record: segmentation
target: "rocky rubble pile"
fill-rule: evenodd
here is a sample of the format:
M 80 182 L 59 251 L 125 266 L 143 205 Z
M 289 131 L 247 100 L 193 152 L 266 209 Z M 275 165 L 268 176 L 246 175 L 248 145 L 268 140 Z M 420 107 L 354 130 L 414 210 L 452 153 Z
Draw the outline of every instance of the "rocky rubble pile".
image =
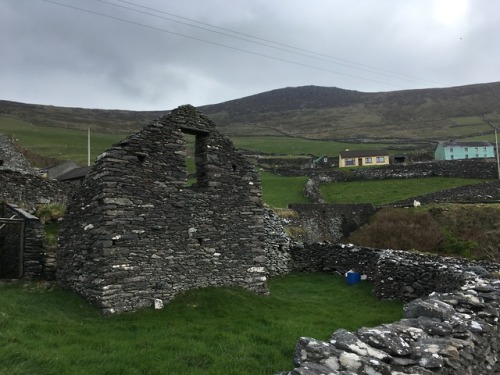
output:
M 15 144 L 9 136 L 0 134 L 0 170 L 9 170 L 16 171 L 22 173 L 34 174 L 35 172 L 34 168 L 28 162 L 17 148 Z

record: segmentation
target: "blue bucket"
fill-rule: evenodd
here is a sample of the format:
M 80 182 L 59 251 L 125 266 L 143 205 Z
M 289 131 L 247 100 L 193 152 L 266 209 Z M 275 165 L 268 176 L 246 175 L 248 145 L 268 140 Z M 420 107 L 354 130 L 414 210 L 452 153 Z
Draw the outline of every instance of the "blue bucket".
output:
M 348 285 L 351 285 L 359 283 L 361 280 L 361 276 L 359 272 L 348 272 L 346 275 L 346 280 Z

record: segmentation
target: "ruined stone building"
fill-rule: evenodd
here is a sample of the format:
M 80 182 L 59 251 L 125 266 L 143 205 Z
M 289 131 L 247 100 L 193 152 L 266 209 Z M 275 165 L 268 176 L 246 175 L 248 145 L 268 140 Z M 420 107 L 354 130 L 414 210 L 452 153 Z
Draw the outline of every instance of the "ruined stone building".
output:
M 182 291 L 205 286 L 239 286 L 261 293 L 266 293 L 266 263 L 264 230 L 260 180 L 256 171 L 235 149 L 231 142 L 217 131 L 214 123 L 190 105 L 180 107 L 114 146 L 101 155 L 86 179 L 73 196 L 60 227 L 57 278 L 62 285 L 77 292 L 109 314 L 132 310 L 152 305 L 156 298 L 166 302 Z M 190 136 L 194 141 L 195 181 L 191 184 L 187 170 L 187 144 Z

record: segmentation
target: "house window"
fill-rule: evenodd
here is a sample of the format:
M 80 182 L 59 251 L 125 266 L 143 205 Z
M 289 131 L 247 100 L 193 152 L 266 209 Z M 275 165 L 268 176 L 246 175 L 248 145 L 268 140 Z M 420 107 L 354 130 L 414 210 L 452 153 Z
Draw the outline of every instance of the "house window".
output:
M 475 147 L 475 151 L 478 152 L 478 147 Z
M 345 161 L 345 165 L 348 166 L 355 165 L 355 159 L 353 158 L 346 158 Z
M 468 152 L 468 147 L 465 147 L 465 152 Z
M 465 158 L 468 159 L 469 157 L 468 153 L 467 155 L 466 153 Z
M 452 154 L 450 157 L 450 160 L 453 160 L 454 158 L 454 156 Z
M 365 160 L 365 164 L 371 164 L 372 162 L 372 157 L 366 157 Z
M 483 151 L 486 152 L 487 150 L 487 148 L 485 147 L 483 147 Z
M 476 153 L 476 158 L 480 157 L 478 156 L 480 155 Z
M 379 163 L 384 163 L 385 161 L 385 157 L 376 157 L 376 162 Z
M 450 148 L 450 153 L 453 153 L 453 148 Z

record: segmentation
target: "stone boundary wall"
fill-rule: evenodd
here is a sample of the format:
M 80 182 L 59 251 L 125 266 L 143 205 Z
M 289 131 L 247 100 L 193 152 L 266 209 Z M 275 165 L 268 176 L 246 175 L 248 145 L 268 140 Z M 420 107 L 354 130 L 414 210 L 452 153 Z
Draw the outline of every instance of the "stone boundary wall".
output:
M 70 184 L 54 181 L 49 181 L 34 175 L 19 173 L 21 172 L 6 170 L 0 170 L 0 201 L 21 205 L 31 211 L 35 206 L 40 204 L 59 203 L 63 204 L 67 202 L 68 198 L 72 193 L 74 189 Z
M 312 178 L 322 177 L 327 179 L 331 182 L 356 181 L 397 178 L 409 178 L 432 177 L 436 176 L 449 177 L 487 179 L 494 179 L 498 178 L 497 162 L 493 157 L 486 159 L 472 159 L 422 162 L 411 164 L 392 164 L 384 166 L 380 166 L 357 168 L 338 168 L 315 170 L 302 170 L 287 168 L 275 169 L 274 172 L 284 176 L 292 176 L 307 175 Z
M 295 271 L 343 273 L 350 269 L 364 273 L 375 283 L 374 294 L 381 298 L 396 298 L 411 301 L 404 306 L 404 320 L 371 328 L 362 328 L 353 333 L 342 329 L 335 331 L 327 343 L 312 338 L 302 337 L 297 344 L 295 360 L 296 368 L 280 375 L 359 374 L 465 374 L 500 374 L 500 365 L 497 361 L 499 336 L 498 325 L 500 294 L 500 280 L 492 279 L 489 271 L 498 273 L 500 265 L 484 262 L 471 262 L 467 260 L 415 254 L 401 251 L 372 249 L 343 245 L 326 245 L 317 244 L 292 249 L 293 267 Z
M 347 236 L 369 220 L 372 215 L 376 213 L 377 209 L 372 204 L 290 204 L 289 208 L 295 211 L 298 216 L 289 220 L 291 225 L 303 229 L 302 234 L 298 237 L 300 241 L 306 243 L 328 242 L 333 243 L 339 242 L 343 237 Z
M 291 270 L 295 272 L 324 272 L 342 275 L 351 270 L 367 275 L 368 280 L 374 283 L 374 295 L 381 299 L 393 299 L 408 301 L 425 296 L 433 292 L 450 292 L 460 287 L 463 283 L 462 275 L 464 269 L 483 269 L 487 272 L 500 272 L 500 265 L 485 261 L 472 261 L 462 258 L 445 257 L 434 255 L 427 255 L 398 250 L 386 250 L 342 244 L 314 243 L 290 248 L 292 263 Z

